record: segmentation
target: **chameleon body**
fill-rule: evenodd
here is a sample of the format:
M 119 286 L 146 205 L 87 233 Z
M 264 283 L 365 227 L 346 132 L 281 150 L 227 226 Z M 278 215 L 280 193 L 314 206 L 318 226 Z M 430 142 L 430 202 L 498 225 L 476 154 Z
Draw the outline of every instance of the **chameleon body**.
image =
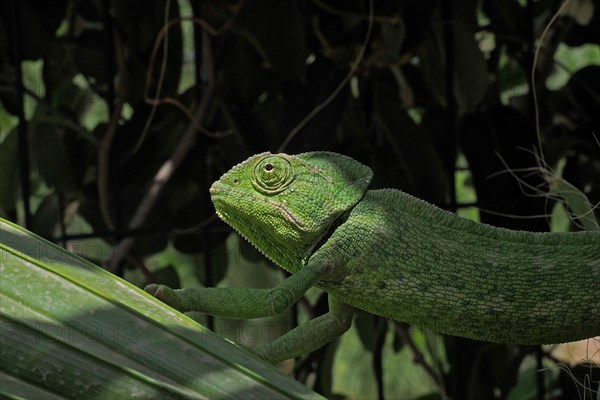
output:
M 296 155 L 262 153 L 254 156 L 232 168 L 211 186 L 211 195 L 218 215 L 274 262 L 294 274 L 275 289 L 190 289 L 174 290 L 161 285 L 150 285 L 146 290 L 182 311 L 195 310 L 232 317 L 255 317 L 280 313 L 300 298 L 310 286 L 314 285 L 330 293 L 330 313 L 307 322 L 271 343 L 255 350 L 264 359 L 275 362 L 315 349 L 348 329 L 355 308 L 443 333 L 491 342 L 521 344 L 542 344 L 566 342 L 600 335 L 600 232 L 540 233 L 507 230 L 468 220 L 395 189 L 368 190 L 373 173 L 369 168 L 351 158 L 329 152 L 313 152 Z

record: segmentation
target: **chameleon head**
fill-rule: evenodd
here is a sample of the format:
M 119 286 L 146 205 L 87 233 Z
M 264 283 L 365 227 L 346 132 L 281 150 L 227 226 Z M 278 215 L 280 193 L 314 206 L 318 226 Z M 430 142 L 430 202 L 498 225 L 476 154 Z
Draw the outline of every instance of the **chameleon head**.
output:
M 372 179 L 372 171 L 366 166 L 348 157 L 328 152 L 313 152 L 295 155 L 263 153 L 253 156 L 234 167 L 213 184 L 209 191 L 219 217 L 235 229 L 274 262 L 291 272 L 295 272 L 304 265 L 315 246 L 335 220 L 345 211 L 351 209 L 363 196 Z

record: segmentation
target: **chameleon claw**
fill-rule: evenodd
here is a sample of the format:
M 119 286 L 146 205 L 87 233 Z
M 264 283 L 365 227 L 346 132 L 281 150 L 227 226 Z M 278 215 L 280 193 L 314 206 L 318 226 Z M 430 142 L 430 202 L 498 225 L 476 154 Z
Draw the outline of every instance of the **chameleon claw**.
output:
M 165 303 L 178 310 L 181 310 L 181 303 L 180 305 L 179 297 L 175 291 L 169 287 L 161 284 L 150 284 L 145 287 L 144 290 L 153 296 Z

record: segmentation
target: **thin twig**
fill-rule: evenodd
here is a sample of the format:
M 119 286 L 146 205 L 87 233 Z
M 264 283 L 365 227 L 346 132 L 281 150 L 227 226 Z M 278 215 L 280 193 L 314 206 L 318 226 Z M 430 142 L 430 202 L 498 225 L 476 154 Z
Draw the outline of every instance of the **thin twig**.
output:
M 165 29 L 164 40 L 162 59 L 157 85 L 155 99 L 159 98 L 163 87 L 165 74 L 167 67 L 169 45 L 168 47 L 169 40 L 168 33 L 170 29 Z M 146 119 L 144 127 L 140 136 L 133 150 L 134 155 L 138 151 L 145 139 L 149 131 L 159 103 L 154 102 L 152 105 L 148 118 Z M 166 0 L 165 4 L 164 19 L 164 25 L 167 26 L 169 19 L 169 13 L 171 5 L 171 0 Z M 147 76 L 146 87 L 146 93 L 148 90 L 148 78 Z M 154 60 L 152 58 L 150 69 Z
M 445 390 L 435 370 L 429 365 L 425 359 L 425 357 L 413 340 L 408 330 L 408 326 L 397 322 L 398 321 L 393 321 L 394 331 L 401 337 L 405 344 L 407 344 L 413 355 L 413 361 L 424 369 L 427 375 L 429 376 L 436 386 L 442 398 L 448 398 Z
M 220 34 L 228 29 L 233 24 L 233 20 L 228 21 L 225 25 L 218 30 L 214 28 L 203 19 L 198 17 L 180 17 L 165 22 L 158 34 L 155 40 L 150 58 L 149 66 L 146 73 L 146 82 L 144 96 L 144 101 L 151 106 L 154 111 L 158 105 L 166 104 L 170 104 L 181 110 L 190 122 L 194 125 L 195 129 L 200 131 L 206 135 L 213 138 L 221 138 L 231 133 L 229 132 L 211 132 L 207 130 L 202 126 L 201 122 L 194 117 L 193 112 L 177 99 L 172 97 L 160 98 L 163 82 L 163 73 L 166 60 L 166 44 L 168 37 L 168 32 L 174 25 L 179 25 L 183 22 L 190 22 L 203 28 L 203 31 L 215 36 Z M 161 64 L 161 73 L 157 85 L 156 92 L 152 98 L 149 92 L 151 85 L 154 68 L 160 45 L 164 39 L 165 43 L 163 57 L 163 61 Z M 136 146 L 134 151 L 138 150 L 144 140 L 150 126 L 148 121 Z
M 542 164 L 546 164 L 542 147 L 539 108 L 536 87 L 536 81 L 535 72 L 538 61 L 541 48 L 547 34 L 550 28 L 558 17 L 562 14 L 563 11 L 570 2 L 570 0 L 565 0 L 558 10 L 551 19 L 544 29 L 540 37 L 539 42 L 536 46 L 531 73 L 531 84 L 532 96 L 534 104 L 534 110 L 536 134 L 540 153 L 540 157 Z
M 115 229 L 115 225 L 111 215 L 110 198 L 109 174 L 110 162 L 110 152 L 114 138 L 125 102 L 126 96 L 126 89 L 124 85 L 126 70 L 124 49 L 117 31 L 114 27 L 110 13 L 108 11 L 109 8 L 107 0 L 103 6 L 104 12 L 104 26 L 107 31 L 108 41 L 107 57 L 108 56 L 107 69 L 114 74 L 115 78 L 109 89 L 107 101 L 110 109 L 111 115 L 108 127 L 98 149 L 98 166 L 97 187 L 101 214 L 106 225 L 111 230 Z M 116 63 L 117 70 L 113 71 Z

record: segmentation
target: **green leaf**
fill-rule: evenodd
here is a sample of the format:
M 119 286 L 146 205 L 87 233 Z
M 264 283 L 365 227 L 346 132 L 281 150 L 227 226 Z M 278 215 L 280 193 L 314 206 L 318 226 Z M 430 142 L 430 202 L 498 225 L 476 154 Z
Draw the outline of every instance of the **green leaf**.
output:
M 463 111 L 469 111 L 475 109 L 478 104 L 483 100 L 489 84 L 490 78 L 485 58 L 475 38 L 476 15 L 475 14 L 475 1 L 472 0 L 459 3 L 455 11 L 455 18 L 464 22 L 454 25 L 454 46 L 453 50 L 454 54 L 454 69 L 455 73 L 454 90 L 458 104 Z
M 31 230 L 37 234 L 44 237 L 52 237 L 55 233 L 56 228 L 59 226 L 60 216 L 60 203 L 57 195 L 51 194 L 44 197 L 37 208 L 33 216 Z
M 30 132 L 33 160 L 37 163 L 40 174 L 48 186 L 62 192 L 74 192 L 80 189 L 84 176 L 85 166 L 85 144 L 73 127 L 69 125 L 60 123 L 58 119 L 54 119 L 40 114 L 30 122 Z
M 523 371 L 519 376 L 517 385 L 511 390 L 507 398 L 509 400 L 533 400 L 539 397 L 537 390 L 537 374 L 542 373 L 545 375 L 544 379 L 546 390 L 556 380 L 556 372 L 548 368 L 541 371 L 534 367 L 532 367 Z
M 371 353 L 374 351 L 375 335 L 376 334 L 375 319 L 373 315 L 366 314 L 360 313 L 362 314 L 357 315 L 354 321 L 355 323 L 358 335 L 363 346 L 367 351 Z
M 125 281 L 5 220 L 0 219 L 0 343 L 0 397 L 17 398 L 165 398 L 234 398 L 242 396 L 246 398 L 321 398 L 318 395 L 241 348 L 227 342 L 182 314 L 177 312 Z

